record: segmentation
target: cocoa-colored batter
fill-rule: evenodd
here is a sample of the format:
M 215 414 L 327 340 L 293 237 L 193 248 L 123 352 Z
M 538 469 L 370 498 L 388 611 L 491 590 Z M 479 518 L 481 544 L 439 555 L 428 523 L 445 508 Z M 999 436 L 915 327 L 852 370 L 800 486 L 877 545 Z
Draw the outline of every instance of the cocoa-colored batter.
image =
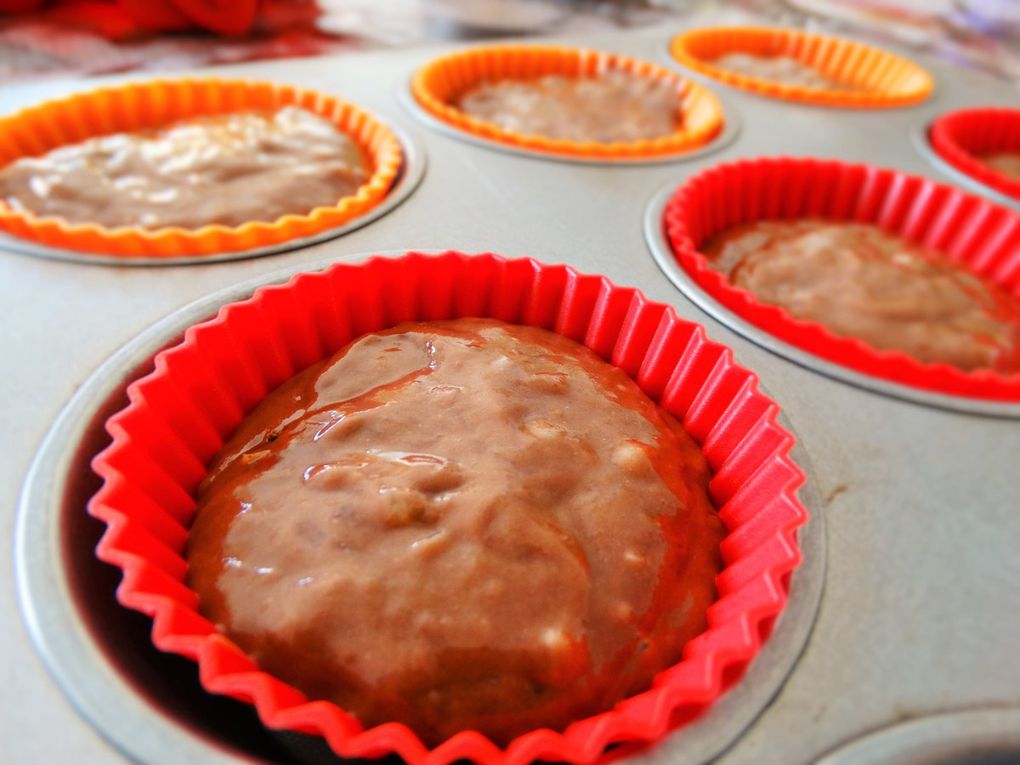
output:
M 1020 152 L 1000 152 L 980 156 L 981 161 L 995 170 L 1013 180 L 1020 181 Z
M 744 53 L 729 53 L 714 59 L 711 64 L 721 69 L 759 79 L 794 86 L 798 86 L 816 89 L 854 89 L 844 83 L 838 83 L 824 75 L 821 71 L 805 64 L 792 57 L 780 55 L 766 56 Z
M 363 338 L 278 388 L 246 419 L 214 463 L 199 493 L 198 511 L 189 541 L 189 581 L 200 597 L 201 610 L 267 670 L 302 689 L 310 698 L 333 700 L 368 725 L 401 720 L 433 744 L 463 729 L 478 729 L 500 742 L 539 726 L 560 728 L 577 718 L 604 710 L 625 696 L 647 688 L 654 674 L 678 660 L 685 642 L 704 628 L 720 563 L 721 524 L 707 497 L 708 470 L 698 446 L 623 373 L 581 346 L 552 332 L 467 318 L 432 324 L 408 324 Z
M 819 322 L 838 335 L 858 337 L 877 349 L 899 349 L 923 362 L 942 361 L 965 370 L 990 367 L 1004 372 L 1020 368 L 1020 300 L 941 255 L 871 225 L 808 220 L 766 221 L 737 226 L 710 239 L 703 249 L 713 268 L 727 275 L 732 283 L 754 293 L 762 302 L 783 306 L 796 318 Z
M 668 81 L 611 70 L 594 77 L 568 77 L 552 75 L 530 80 L 508 80 L 484 83 L 465 92 L 455 104 L 462 111 L 476 118 L 516 133 L 577 142 L 592 141 L 601 143 L 630 142 L 666 137 L 681 128 L 680 97 L 677 84 Z
M 317 207 L 335 205 L 341 198 L 352 194 L 369 179 L 370 165 L 357 143 L 326 119 L 294 106 L 271 112 L 242 112 L 185 120 L 158 130 L 112 134 L 61 147 L 39 157 L 19 159 L 0 170 L 0 200 L 16 210 L 29 211 L 41 217 L 57 217 L 71 223 L 96 223 L 107 227 L 132 226 L 154 229 L 174 226 L 193 230 L 207 224 L 240 225 L 249 221 L 273 221 L 286 214 L 307 214 Z

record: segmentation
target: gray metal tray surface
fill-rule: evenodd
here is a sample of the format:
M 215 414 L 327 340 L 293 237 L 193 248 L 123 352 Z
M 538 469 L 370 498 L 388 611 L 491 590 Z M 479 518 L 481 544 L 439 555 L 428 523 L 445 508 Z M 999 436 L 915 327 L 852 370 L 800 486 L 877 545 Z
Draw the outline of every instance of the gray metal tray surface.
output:
M 820 759 L 817 765 L 868 765 L 877 761 L 893 765 L 937 765 L 950 762 L 956 765 L 1015 765 L 1020 747 L 1020 708 L 1006 709 L 989 708 L 932 715 L 894 725 L 855 740 Z
M 81 385 L 87 402 L 61 419 L 46 444 L 67 453 L 77 472 L 60 478 L 70 491 L 21 506 L 19 568 L 34 556 L 63 556 L 60 563 L 88 573 L 73 581 L 42 584 L 67 590 L 103 664 L 78 668 L 87 677 L 110 672 L 153 714 L 149 724 L 122 719 L 119 726 L 145 738 L 150 751 L 176 761 L 259 759 L 284 760 L 291 755 L 259 728 L 246 707 L 195 693 L 191 664 L 144 649 L 147 620 L 110 604 L 117 572 L 89 562 L 97 530 L 80 506 L 95 482 L 80 468 L 102 443 L 84 438 L 119 401 L 110 368 L 86 383 L 92 373 L 143 332 L 134 352 L 154 351 L 186 312 L 160 323 L 186 305 L 269 275 L 382 251 L 452 248 L 563 262 L 642 289 L 649 298 L 672 303 L 681 315 L 704 324 L 711 337 L 732 347 L 738 362 L 756 371 L 797 435 L 827 550 L 823 596 L 805 649 L 774 700 L 717 760 L 723 763 L 804 763 L 897 721 L 953 710 L 1020 707 L 1020 589 L 1020 470 L 1020 426 L 1015 419 L 945 410 L 865 390 L 792 363 L 736 333 L 684 297 L 657 265 L 644 241 L 643 216 L 656 192 L 718 162 L 744 156 L 790 154 L 864 161 L 953 182 L 915 148 L 912 131 L 950 108 L 1017 101 L 1016 91 L 983 76 L 914 55 L 938 78 L 938 91 L 926 104 L 904 110 L 842 111 L 771 101 L 709 82 L 742 125 L 733 142 L 709 154 L 671 163 L 628 166 L 571 164 L 507 153 L 459 140 L 423 124 L 397 101 L 411 71 L 449 46 L 222 67 L 215 74 L 280 80 L 336 93 L 372 110 L 420 142 L 429 162 L 420 187 L 386 216 L 333 240 L 259 259 L 146 269 L 75 263 L 0 251 L 0 291 L 7 316 L 0 332 L 6 374 L 0 376 L 3 410 L 0 531 L 13 540 L 17 499 L 31 462 L 62 408 Z M 0 763 L 123 763 L 124 757 L 79 716 L 43 665 L 26 630 L 18 626 L 12 544 L 0 546 L 0 605 L 12 624 L 0 634 L 0 672 L 6 701 L 0 720 Z M 678 27 L 561 40 L 669 63 L 665 46 Z M 0 113 L 52 96 L 98 82 L 46 83 L 0 90 Z M 681 732 L 640 755 L 656 762 L 680 762 L 688 751 Z M 45 547 L 27 531 L 40 528 L 39 515 L 52 524 L 70 519 L 61 548 Z M 159 705 L 192 698 L 194 705 L 169 713 Z M 722 732 L 701 757 L 729 742 Z M 51 632 L 39 644 L 74 641 Z

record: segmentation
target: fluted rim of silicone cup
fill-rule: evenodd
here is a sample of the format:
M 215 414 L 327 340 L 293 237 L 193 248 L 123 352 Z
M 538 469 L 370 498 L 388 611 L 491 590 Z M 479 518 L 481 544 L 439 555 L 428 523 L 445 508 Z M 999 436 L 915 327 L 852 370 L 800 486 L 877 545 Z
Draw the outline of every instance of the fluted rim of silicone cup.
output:
M 670 70 L 652 63 L 609 52 L 553 45 L 491 45 L 465 49 L 435 58 L 414 72 L 411 89 L 414 100 L 428 113 L 446 124 L 479 138 L 514 147 L 568 157 L 614 159 L 660 158 L 692 151 L 708 143 L 722 132 L 725 117 L 720 102 L 707 88 Z M 631 142 L 572 141 L 516 132 L 466 114 L 452 105 L 451 100 L 468 88 L 488 80 L 527 79 L 556 74 L 571 77 L 594 76 L 609 70 L 622 71 L 633 75 L 669 81 L 677 86 L 682 127 L 667 136 Z
M 935 88 L 931 74 L 912 61 L 881 49 L 840 37 L 792 29 L 755 26 L 696 27 L 672 38 L 670 49 L 673 58 L 684 66 L 723 83 L 764 96 L 803 103 L 836 107 L 861 108 L 890 108 L 917 104 L 927 99 Z M 712 64 L 715 59 L 729 53 L 748 53 L 758 55 L 782 55 L 792 57 L 835 81 L 853 84 L 861 89 L 814 88 L 787 84 L 730 71 Z
M 514 765 L 539 759 L 589 763 L 616 742 L 652 742 L 703 711 L 743 675 L 787 602 L 790 575 L 802 560 L 797 531 L 809 518 L 797 494 L 806 477 L 789 455 L 796 439 L 776 421 L 780 408 L 758 389 L 757 375 L 735 364 L 731 350 L 708 339 L 702 326 L 680 318 L 671 306 L 650 301 L 636 289 L 616 286 L 606 278 L 536 261 L 449 252 L 435 257 L 412 252 L 397 258 L 374 257 L 361 264 L 338 263 L 323 271 L 298 274 L 284 284 L 261 287 L 250 298 L 224 306 L 214 317 L 188 328 L 178 344 L 156 355 L 152 372 L 127 387 L 128 406 L 106 421 L 112 443 L 92 461 L 103 483 L 87 510 L 107 525 L 95 555 L 124 572 L 117 594 L 120 604 L 153 617 L 152 640 L 159 649 L 196 660 L 204 689 L 253 704 L 266 727 L 320 735 L 342 757 L 375 757 L 394 752 L 410 763 L 442 764 L 461 759 Z M 682 661 L 658 674 L 651 689 L 623 701 L 611 710 L 573 723 L 564 730 L 534 729 L 501 748 L 478 732 L 464 730 L 431 750 L 404 724 L 388 723 L 367 729 L 330 701 L 308 701 L 298 690 L 265 673 L 197 611 L 198 597 L 185 583 L 187 564 L 182 556 L 195 503 L 193 495 L 210 461 L 245 415 L 276 385 L 360 335 L 410 320 L 436 320 L 478 315 L 549 329 L 581 342 L 630 375 L 649 395 L 678 416 L 701 447 L 714 473 L 708 489 L 728 532 L 720 547 L 725 568 L 717 578 L 718 598 L 708 610 L 708 629 L 685 646 Z
M 988 369 L 965 371 L 942 362 L 924 363 L 899 350 L 880 350 L 857 338 L 837 335 L 820 323 L 795 318 L 785 308 L 760 302 L 751 291 L 732 285 L 724 275 L 712 269 L 700 248 L 711 235 L 740 224 L 756 221 L 811 217 L 872 224 L 938 251 L 967 266 L 972 272 L 1020 298 L 1020 214 L 954 187 L 892 169 L 811 158 L 770 157 L 736 161 L 712 167 L 688 179 L 669 199 L 662 218 L 667 238 L 679 264 L 705 292 L 740 317 L 791 345 L 864 374 L 925 390 L 1000 401 L 1020 401 L 1020 372 L 1002 373 Z
M 80 252 L 129 257 L 169 258 L 241 251 L 280 244 L 334 229 L 366 213 L 387 195 L 403 164 L 403 152 L 399 139 L 381 120 L 359 107 L 330 94 L 280 83 L 212 78 L 156 80 L 105 87 L 43 102 L 0 119 L 0 168 L 21 157 L 40 155 L 58 147 L 98 136 L 164 126 L 181 119 L 252 109 L 266 110 L 295 105 L 331 120 L 337 128 L 354 139 L 372 162 L 372 176 L 353 194 L 339 199 L 335 205 L 318 207 L 310 211 L 285 215 L 273 221 L 250 221 L 237 226 L 214 224 L 192 229 L 169 227 L 150 230 L 137 226 L 108 227 L 93 223 L 72 223 L 63 219 L 15 210 L 0 198 L 0 231 L 45 245 Z
M 943 159 L 961 171 L 987 186 L 1020 201 L 1020 180 L 1013 179 L 981 160 L 977 155 L 1001 151 L 1012 151 L 1020 153 L 1020 110 L 998 107 L 986 107 L 953 111 L 941 116 L 930 126 L 929 137 L 932 148 Z

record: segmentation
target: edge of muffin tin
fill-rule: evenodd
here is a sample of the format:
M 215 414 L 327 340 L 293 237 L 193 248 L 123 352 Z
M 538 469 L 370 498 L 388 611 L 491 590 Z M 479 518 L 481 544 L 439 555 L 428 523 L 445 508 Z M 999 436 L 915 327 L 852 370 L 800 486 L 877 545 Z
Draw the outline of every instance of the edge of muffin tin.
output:
M 742 123 L 731 102 L 713 92 L 722 107 L 724 119 L 723 129 L 717 136 L 706 143 L 690 150 L 661 156 L 611 158 L 572 156 L 507 144 L 477 136 L 447 123 L 433 115 L 419 104 L 412 92 L 413 76 L 397 88 L 397 99 L 406 111 L 423 124 L 439 133 L 473 145 L 503 153 L 569 164 L 605 166 L 637 166 L 658 165 L 681 162 L 700 158 L 727 147 L 736 140 L 742 129 Z
M 988 416 L 1020 419 L 1020 403 L 996 401 L 933 392 L 875 377 L 827 360 L 784 341 L 742 318 L 721 304 L 698 285 L 677 262 L 663 227 L 663 217 L 669 201 L 676 190 L 676 183 L 672 182 L 653 196 L 646 208 L 643 224 L 646 242 L 653 258 L 661 271 L 684 296 L 709 316 L 759 346 L 802 367 L 845 383 L 883 395 L 910 402 L 958 412 Z
M 950 178 L 954 183 L 979 194 L 1000 205 L 1020 212 L 1020 200 L 1003 193 L 953 165 L 948 162 L 939 155 L 931 144 L 930 131 L 933 123 L 945 112 L 941 112 L 933 118 L 929 117 L 910 130 L 910 139 L 918 153 L 932 166 L 942 174 Z
M 0 232 L 0 249 L 26 255 L 71 262 L 102 265 L 153 267 L 225 262 L 267 256 L 301 249 L 337 238 L 369 224 L 386 215 L 408 199 L 424 178 L 427 166 L 427 157 L 423 144 L 409 133 L 387 120 L 386 125 L 397 138 L 404 153 L 400 170 L 391 188 L 380 203 L 347 223 L 309 236 L 251 249 L 203 255 L 184 255 L 177 257 L 157 257 L 142 255 L 135 257 L 98 253 L 90 253 L 43 245 Z
M 878 762 L 888 765 L 916 765 L 920 763 L 957 763 L 961 765 L 1004 765 L 1020 755 L 1020 707 L 972 709 L 931 715 L 895 724 L 855 739 L 835 749 L 817 761 L 817 765 L 868 765 Z
M 170 709 L 183 698 L 218 704 L 271 746 L 286 746 L 287 736 L 267 733 L 247 706 L 210 696 L 201 690 L 193 664 L 175 665 L 179 678 L 170 694 L 165 686 L 145 688 L 144 670 L 152 663 L 182 661 L 159 653 L 150 643 L 148 620 L 120 606 L 112 595 L 120 573 L 94 557 L 92 548 L 103 530 L 84 511 L 85 502 L 99 484 L 89 469 L 89 460 L 109 442 L 102 426 L 108 416 L 123 405 L 126 385 L 147 372 L 155 354 L 178 341 L 186 328 L 214 314 L 221 305 L 244 298 L 261 285 L 284 282 L 294 273 L 321 269 L 336 261 L 332 258 L 298 265 L 237 284 L 198 300 L 155 323 L 116 352 L 91 375 L 62 410 L 40 445 L 22 486 L 17 509 L 14 556 L 19 605 L 37 651 L 69 701 L 113 746 L 131 759 L 151 763 L 227 763 L 243 761 L 264 752 L 245 752 L 224 740 L 221 714 L 193 715 L 190 721 Z M 793 670 L 813 629 L 825 579 L 826 551 L 825 520 L 820 501 L 810 480 L 799 492 L 811 515 L 798 533 L 804 559 L 791 578 L 789 599 L 770 636 L 743 678 L 722 696 L 703 716 L 637 756 L 679 763 L 701 763 L 725 751 L 747 730 L 777 694 Z M 124 635 L 109 631 L 110 623 L 120 627 L 137 620 L 134 644 L 124 642 Z M 811 476 L 810 458 L 798 443 L 790 455 Z M 139 651 L 145 664 L 142 673 L 130 666 Z M 98 614 L 85 608 L 89 601 L 105 610 Z M 356 263 L 370 253 L 350 256 Z M 794 432 L 781 412 L 782 425 Z M 399 251 L 384 251 L 370 254 L 393 255 Z

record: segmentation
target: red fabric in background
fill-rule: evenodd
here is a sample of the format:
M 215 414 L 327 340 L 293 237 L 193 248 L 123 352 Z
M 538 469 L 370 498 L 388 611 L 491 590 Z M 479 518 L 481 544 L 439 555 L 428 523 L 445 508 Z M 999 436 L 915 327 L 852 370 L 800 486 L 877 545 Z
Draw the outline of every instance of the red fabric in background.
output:
M 229 36 L 237 36 L 245 34 L 252 28 L 256 17 L 258 0 L 163 0 L 163 2 L 171 2 L 196 25 L 210 31 Z
M 25 13 L 36 10 L 43 6 L 44 0 L 0 0 L 0 13 Z
M 259 9 L 260 0 L 0 0 L 0 13 L 20 14 L 33 13 L 41 20 L 85 29 L 112 40 L 122 40 L 154 33 L 198 29 L 226 36 L 237 37 L 247 35 L 255 26 Z
M 189 18 L 176 8 L 170 0 L 115 0 L 120 9 L 140 26 L 151 32 L 179 31 L 188 29 L 191 25 Z

